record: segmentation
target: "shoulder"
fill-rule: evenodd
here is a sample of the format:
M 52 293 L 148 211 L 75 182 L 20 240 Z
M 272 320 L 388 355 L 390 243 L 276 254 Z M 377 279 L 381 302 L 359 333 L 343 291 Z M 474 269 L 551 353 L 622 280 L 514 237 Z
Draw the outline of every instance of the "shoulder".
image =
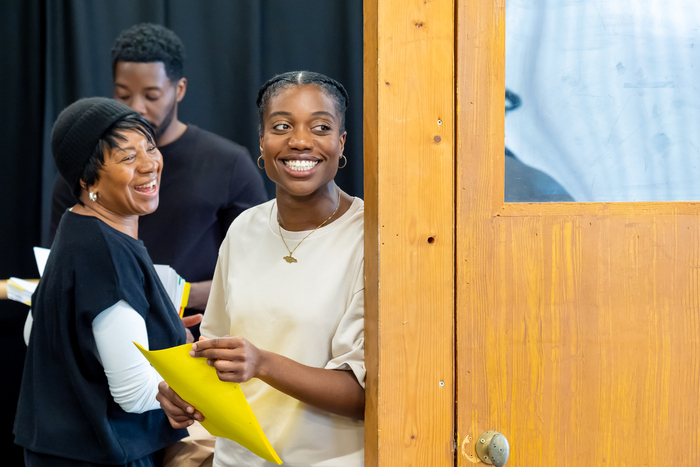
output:
M 318 230 L 317 241 L 319 245 L 323 244 L 331 252 L 338 253 L 344 255 L 349 254 L 352 256 L 363 256 L 364 244 L 364 202 L 359 198 L 354 198 L 350 207 L 342 214 L 340 218 Z M 354 258 L 349 261 L 353 261 L 357 260 Z
M 105 243 L 104 235 L 100 227 L 100 221 L 95 217 L 79 215 L 67 210 L 60 220 L 52 250 L 57 248 L 66 251 L 80 255 L 89 255 L 96 251 L 101 251 Z
M 343 217 L 347 217 L 346 223 L 347 227 L 352 229 L 356 234 L 363 236 L 364 232 L 364 202 L 360 197 L 355 197 L 350 207 Z
M 355 198 L 349 208 L 337 221 L 330 225 L 329 231 L 322 236 L 329 245 L 329 251 L 333 251 L 347 256 L 349 262 L 361 265 L 364 257 L 364 204 L 361 198 Z
M 357 210 L 357 214 L 360 214 L 362 217 L 364 214 L 364 200 L 358 197 L 355 197 L 351 206 L 351 210 L 353 208 Z
M 274 199 L 252 207 L 242 212 L 233 222 L 229 230 L 237 231 L 262 228 L 269 226 L 269 219 L 273 203 L 275 203 Z
M 235 218 L 228 229 L 225 237 L 220 249 L 220 253 L 227 254 L 234 244 L 239 246 L 257 244 L 261 242 L 265 237 L 266 232 L 269 231 L 269 221 L 273 204 L 276 200 L 271 200 L 245 210 Z
M 69 258 L 78 266 L 85 264 L 90 264 L 92 270 L 97 263 L 105 267 L 105 263 L 111 263 L 115 269 L 132 269 L 141 257 L 148 256 L 145 248 L 141 242 L 111 227 L 94 217 L 79 215 L 68 210 L 61 220 L 54 245 L 51 249 L 60 252 L 63 258 Z

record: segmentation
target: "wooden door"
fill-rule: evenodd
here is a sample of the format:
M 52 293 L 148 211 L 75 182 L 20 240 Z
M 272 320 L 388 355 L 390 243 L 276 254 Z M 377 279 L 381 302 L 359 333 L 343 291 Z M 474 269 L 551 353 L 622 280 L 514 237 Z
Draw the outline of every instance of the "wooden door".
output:
M 475 462 L 473 445 L 482 431 L 497 430 L 507 436 L 511 449 L 510 466 L 700 466 L 700 227 L 698 203 L 640 203 L 504 204 L 504 175 L 505 0 L 461 0 L 457 2 L 456 81 L 456 317 L 457 465 L 468 466 Z

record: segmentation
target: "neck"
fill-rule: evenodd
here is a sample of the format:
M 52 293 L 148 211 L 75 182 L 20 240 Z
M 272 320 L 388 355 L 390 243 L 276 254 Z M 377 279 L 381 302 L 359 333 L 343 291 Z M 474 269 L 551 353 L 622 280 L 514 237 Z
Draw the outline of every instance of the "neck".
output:
M 187 129 L 187 125 L 186 125 L 175 118 L 173 120 L 164 133 L 158 138 L 156 142 L 158 147 L 162 147 L 175 141 L 181 137 Z
M 101 220 L 113 228 L 135 239 L 138 239 L 138 215 L 133 215 L 123 216 L 110 212 L 102 206 L 94 202 L 82 200 L 84 204 L 77 204 L 70 210 L 77 214 L 95 217 Z
M 326 185 L 312 194 L 305 196 L 295 196 L 277 187 L 276 196 L 279 223 L 287 231 L 302 231 L 315 229 L 331 215 L 338 206 L 338 188 L 332 180 Z M 326 224 L 330 223 L 342 214 L 341 209 L 337 209 L 336 214 Z

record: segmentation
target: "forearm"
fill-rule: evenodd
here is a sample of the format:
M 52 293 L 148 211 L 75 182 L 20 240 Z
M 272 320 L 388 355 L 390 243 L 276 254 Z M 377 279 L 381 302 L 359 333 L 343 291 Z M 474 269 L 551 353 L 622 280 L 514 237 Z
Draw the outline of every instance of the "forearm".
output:
M 208 364 L 214 367 L 220 380 L 231 382 L 245 382 L 255 377 L 263 381 L 272 387 L 305 403 L 329 412 L 358 419 L 364 419 L 364 390 L 351 371 L 322 369 L 304 365 L 275 353 L 259 349 L 244 338 L 226 336 L 219 338 L 205 339 L 193 344 L 190 356 L 200 358 L 206 358 Z
M 212 280 L 199 282 L 190 283 L 190 293 L 188 301 L 187 308 L 199 310 L 205 310 L 211 289 Z
M 266 351 L 261 351 L 261 360 L 257 377 L 274 388 L 300 401 L 329 412 L 358 419 L 364 419 L 365 393 L 355 377 L 352 371 L 332 370 L 310 367 L 274 353 Z

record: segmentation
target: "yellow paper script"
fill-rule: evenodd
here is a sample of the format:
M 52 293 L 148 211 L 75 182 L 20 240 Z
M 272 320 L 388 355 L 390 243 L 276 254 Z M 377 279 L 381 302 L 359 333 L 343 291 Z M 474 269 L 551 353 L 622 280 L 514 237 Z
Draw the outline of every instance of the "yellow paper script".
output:
M 174 391 L 204 415 L 205 419 L 201 424 L 214 436 L 231 439 L 262 458 L 278 464 L 282 462 L 265 435 L 243 393 L 239 384 L 220 381 L 215 369 L 206 364 L 206 358 L 193 358 L 189 354 L 193 344 L 187 344 L 157 351 L 148 351 L 134 341 L 140 351 Z

